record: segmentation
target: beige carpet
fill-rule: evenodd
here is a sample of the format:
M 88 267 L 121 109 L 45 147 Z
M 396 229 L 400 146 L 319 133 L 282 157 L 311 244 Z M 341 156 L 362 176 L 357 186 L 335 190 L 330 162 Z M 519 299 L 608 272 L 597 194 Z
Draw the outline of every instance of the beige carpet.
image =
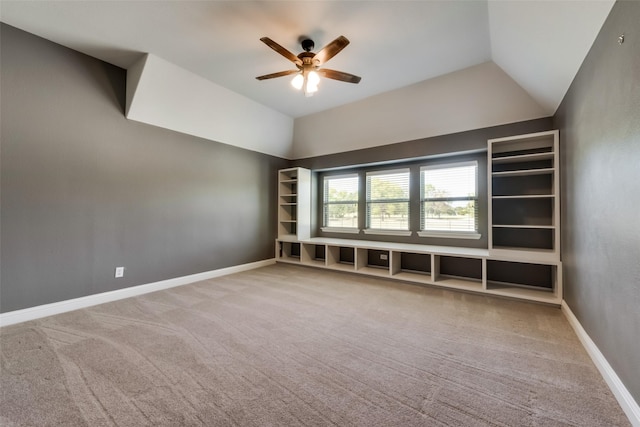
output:
M 630 425 L 558 308 L 417 286 L 335 272 L 280 264 L 8 327 L 1 329 L 0 426 L 86 425 L 91 426 L 195 425 L 220 426 L 608 426 Z

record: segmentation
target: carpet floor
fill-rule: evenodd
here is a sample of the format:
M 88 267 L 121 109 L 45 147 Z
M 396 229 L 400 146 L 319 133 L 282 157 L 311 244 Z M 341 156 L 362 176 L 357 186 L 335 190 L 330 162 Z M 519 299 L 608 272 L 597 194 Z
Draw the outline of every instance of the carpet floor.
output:
M 558 308 L 298 266 L 279 264 L 2 328 L 0 332 L 0 426 L 142 426 L 147 425 L 192 426 L 629 426 L 628 420 Z

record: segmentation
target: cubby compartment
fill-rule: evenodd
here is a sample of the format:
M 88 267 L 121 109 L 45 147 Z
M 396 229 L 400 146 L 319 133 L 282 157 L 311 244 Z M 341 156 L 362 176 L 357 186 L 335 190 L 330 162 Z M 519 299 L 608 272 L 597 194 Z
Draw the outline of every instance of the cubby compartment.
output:
M 479 258 L 456 257 L 450 256 L 434 255 L 433 268 L 433 278 L 435 283 L 444 285 L 456 288 L 472 290 L 481 290 L 483 277 L 483 259 Z
M 493 225 L 499 225 L 532 226 L 552 226 L 554 202 L 554 198 L 548 197 L 539 197 L 541 198 L 507 199 L 493 199 L 492 203 L 493 207 Z
M 502 289 L 513 286 L 524 287 L 532 289 L 551 291 L 554 287 L 555 269 L 557 268 L 553 265 L 506 261 L 494 260 L 487 260 L 487 289 Z
M 545 156 L 553 153 L 553 147 L 550 142 L 546 142 L 542 139 L 538 139 L 538 141 L 521 141 L 518 143 L 511 143 L 509 140 L 501 145 L 496 145 L 491 156 L 493 161 L 513 161 L 514 158 L 519 160 L 525 157 Z
M 541 175 L 519 176 L 494 176 L 492 179 L 492 197 L 524 196 L 547 195 L 554 195 L 553 180 L 553 174 L 539 174 Z
M 562 271 L 559 263 L 532 263 L 497 260 L 487 260 L 487 293 L 504 296 L 524 298 L 535 301 L 549 303 L 559 303 L 562 297 Z
M 303 264 L 307 264 L 319 266 L 326 266 L 326 249 L 325 245 L 320 245 L 304 243 L 302 245 L 301 257 L 301 261 Z
M 297 233 L 297 222 L 294 220 L 279 220 L 278 235 L 279 237 L 283 238 L 287 236 L 295 237 Z
M 507 158 L 502 161 L 494 159 L 492 166 L 492 172 L 495 173 L 528 170 L 544 170 L 553 168 L 553 158 L 549 155 L 545 155 L 542 159 L 538 156 L 525 156 L 522 158 L 516 159 L 520 161 L 514 161 L 513 158 Z M 511 160 L 509 161 L 504 161 L 505 160 Z
M 296 242 L 278 241 L 278 255 L 280 259 L 289 262 L 300 262 L 300 252 L 301 244 Z
M 295 179 L 286 179 L 288 180 L 280 181 L 280 193 L 282 197 L 292 197 L 297 195 L 297 180 Z
M 355 271 L 355 247 L 337 246 L 327 246 L 326 253 L 326 266 L 335 269 L 351 271 Z
M 554 251 L 554 237 L 555 230 L 552 228 L 529 228 L 507 227 L 493 227 L 492 231 L 493 249 L 518 249 L 543 250 Z
M 283 221 L 295 221 L 297 218 L 297 204 L 295 203 L 285 202 L 287 203 L 281 203 L 279 207 L 279 218 Z
M 432 282 L 431 267 L 431 254 L 394 251 L 391 255 L 391 273 L 394 278 L 415 282 L 426 283 Z
M 546 131 L 537 133 L 489 140 L 492 147 L 490 159 L 495 162 L 518 162 L 541 158 L 554 158 L 554 154 L 557 142 L 557 131 Z
M 356 269 L 357 271 L 373 275 L 388 276 L 389 274 L 389 260 L 390 254 L 388 250 L 382 250 L 362 248 L 357 248 L 357 258 Z

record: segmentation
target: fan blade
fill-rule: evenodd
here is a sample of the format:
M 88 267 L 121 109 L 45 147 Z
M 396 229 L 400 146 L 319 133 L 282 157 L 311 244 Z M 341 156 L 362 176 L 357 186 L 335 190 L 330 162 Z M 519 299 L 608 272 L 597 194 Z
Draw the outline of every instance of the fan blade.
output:
M 344 36 L 340 36 L 327 45 L 323 48 L 314 56 L 313 60 L 316 66 L 320 66 L 328 61 L 343 49 L 350 43 L 348 39 Z
M 316 70 L 319 74 L 327 78 L 356 84 L 361 81 L 361 77 L 347 73 L 339 71 L 329 69 L 322 69 Z
M 255 78 L 258 80 L 262 80 L 275 78 L 289 75 L 301 72 L 298 70 L 286 70 L 288 71 L 283 71 L 265 75 L 259 76 Z
M 297 65 L 302 65 L 302 61 L 294 54 L 274 41 L 267 37 L 262 37 L 260 40 L 275 51 Z

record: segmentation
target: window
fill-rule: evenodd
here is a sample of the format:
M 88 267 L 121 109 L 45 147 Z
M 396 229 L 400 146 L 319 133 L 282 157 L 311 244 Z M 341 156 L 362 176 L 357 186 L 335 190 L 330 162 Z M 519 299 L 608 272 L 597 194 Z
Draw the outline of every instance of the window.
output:
M 359 181 L 357 173 L 348 175 L 332 176 L 324 176 L 323 205 L 323 229 L 329 229 L 358 230 L 358 213 Z
M 367 230 L 409 230 L 409 187 L 410 177 L 409 168 L 386 171 L 367 172 L 366 176 Z
M 438 235 L 448 235 L 452 237 L 457 233 L 460 237 L 479 238 L 478 230 L 477 161 L 461 163 L 427 166 L 421 167 L 421 231 L 419 235 L 423 236 Z

